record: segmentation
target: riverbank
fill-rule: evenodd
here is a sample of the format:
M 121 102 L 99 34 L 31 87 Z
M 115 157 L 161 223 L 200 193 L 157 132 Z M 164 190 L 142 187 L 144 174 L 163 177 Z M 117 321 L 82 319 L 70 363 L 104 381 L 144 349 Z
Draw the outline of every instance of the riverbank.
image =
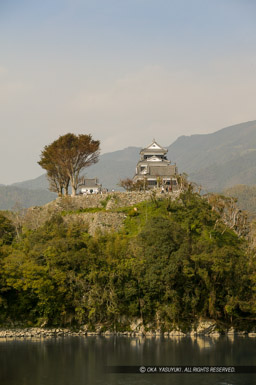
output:
M 185 333 L 180 330 L 173 330 L 169 332 L 153 331 L 126 331 L 122 332 L 104 331 L 89 331 L 81 329 L 75 331 L 70 329 L 64 328 L 35 328 L 31 327 L 29 328 L 20 328 L 0 329 L 0 338 L 46 338 L 53 337 L 86 336 L 111 336 L 115 335 L 119 336 L 136 337 L 150 337 L 163 336 L 167 338 L 170 337 L 197 337 L 204 336 L 216 338 L 222 335 L 233 336 L 237 335 L 240 336 L 247 336 L 252 338 L 256 338 L 256 332 L 237 331 L 232 328 L 224 332 L 220 332 L 216 330 L 192 330 L 191 332 Z

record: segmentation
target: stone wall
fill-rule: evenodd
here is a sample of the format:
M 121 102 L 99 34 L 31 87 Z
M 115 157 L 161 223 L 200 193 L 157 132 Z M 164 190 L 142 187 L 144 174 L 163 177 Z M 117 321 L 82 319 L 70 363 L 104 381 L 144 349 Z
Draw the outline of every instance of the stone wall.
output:
M 150 200 L 153 198 L 152 191 L 141 192 L 112 192 L 104 194 L 81 195 L 74 197 L 67 197 L 59 198 L 41 207 L 33 207 L 27 210 L 27 212 L 24 218 L 24 223 L 28 228 L 35 229 L 41 226 L 54 215 L 62 213 L 66 213 L 69 214 L 63 217 L 66 222 L 75 221 L 85 224 L 86 222 L 89 227 L 89 233 L 94 235 L 97 230 L 103 231 L 118 230 L 121 226 L 125 217 L 126 216 L 122 213 L 113 212 L 118 208 L 134 206 L 141 202 Z M 154 198 L 171 197 L 171 199 L 175 199 L 179 196 L 179 192 L 166 193 L 162 194 L 159 189 L 156 193 Z M 90 209 L 94 209 L 92 208 L 104 210 L 93 213 L 79 213 L 79 210 Z
M 91 208 L 106 208 L 106 210 L 111 210 L 117 208 L 123 207 L 132 206 L 144 201 L 151 199 L 151 192 L 110 192 L 112 193 L 100 194 L 84 195 L 80 195 L 75 197 L 59 198 L 56 199 L 55 204 L 62 210 L 80 209 Z M 52 202 L 45 206 L 51 206 Z
M 122 226 L 126 215 L 122 213 L 102 212 L 98 212 L 94 213 L 84 213 L 74 214 L 68 215 L 63 218 L 66 223 L 77 223 L 87 227 L 89 234 L 93 236 L 98 232 L 105 233 L 111 231 L 118 231 Z

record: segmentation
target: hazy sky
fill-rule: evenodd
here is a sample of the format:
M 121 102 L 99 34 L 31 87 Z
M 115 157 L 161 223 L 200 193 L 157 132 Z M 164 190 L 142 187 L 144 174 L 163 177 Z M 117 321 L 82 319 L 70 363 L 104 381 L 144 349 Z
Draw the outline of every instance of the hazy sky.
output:
M 8 184 L 38 176 L 44 172 L 37 164 L 42 148 L 66 132 L 91 133 L 95 139 L 101 140 L 102 152 L 109 152 L 129 146 L 143 146 L 149 144 L 154 136 L 161 145 L 170 145 L 178 136 L 212 132 L 229 125 L 256 119 L 256 25 L 255 20 L 256 0 L 42 0 L 0 0 L 0 117 L 1 137 L 0 160 L 0 183 Z

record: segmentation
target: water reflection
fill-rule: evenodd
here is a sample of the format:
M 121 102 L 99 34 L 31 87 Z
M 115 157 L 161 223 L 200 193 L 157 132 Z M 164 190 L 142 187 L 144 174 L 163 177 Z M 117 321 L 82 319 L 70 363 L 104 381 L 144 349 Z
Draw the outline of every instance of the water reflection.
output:
M 186 365 L 190 366 L 195 365 L 205 366 L 252 365 L 256 364 L 255 340 L 251 338 L 232 336 L 216 338 L 204 337 L 176 337 L 168 338 L 156 336 L 152 338 L 136 337 L 132 338 L 111 336 L 107 338 L 99 336 L 91 337 L 72 337 L 52 339 L 0 340 L 0 385 L 133 385 L 163 385 L 167 384 L 178 385 L 226 385 L 231 384 L 240 385 L 256 383 L 256 375 L 210 375 L 204 374 L 182 375 L 178 374 L 162 375 L 114 374 L 106 374 L 103 369 L 107 365 L 146 365 L 160 365 L 173 366 Z
M 195 341 L 199 348 L 201 350 L 213 348 L 215 343 L 216 343 L 216 340 L 210 338 L 204 337 L 206 338 L 201 337 L 197 337 Z
M 234 342 L 235 338 L 234 334 L 228 334 L 227 337 L 228 338 L 230 342 Z

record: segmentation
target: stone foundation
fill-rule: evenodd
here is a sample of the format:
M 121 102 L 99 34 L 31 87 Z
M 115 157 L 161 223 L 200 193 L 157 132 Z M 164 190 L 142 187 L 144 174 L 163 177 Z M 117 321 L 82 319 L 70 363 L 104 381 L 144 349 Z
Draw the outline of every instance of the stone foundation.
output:
M 65 222 L 69 223 L 70 222 L 88 226 L 88 233 L 93 236 L 98 232 L 103 233 L 101 234 L 111 231 L 117 232 L 122 226 L 126 215 L 122 213 L 102 212 L 97 212 L 95 213 L 84 213 L 69 215 L 63 218 Z
M 90 235 L 94 235 L 97 229 L 104 232 L 112 230 L 117 231 L 120 227 L 125 217 L 124 214 L 115 212 L 118 208 L 135 206 L 138 204 L 145 201 L 149 201 L 153 199 L 152 191 L 141 191 L 136 192 L 114 192 L 103 194 L 80 195 L 73 197 L 67 197 L 59 198 L 41 207 L 33 207 L 28 209 L 22 223 L 30 229 L 35 229 L 41 226 L 52 217 L 61 213 L 67 213 L 67 215 L 62 217 L 66 221 L 77 221 L 83 223 L 88 223 Z M 180 192 L 178 191 L 162 194 L 158 189 L 154 198 L 159 198 L 168 197 L 174 200 L 179 196 Z M 79 210 L 84 210 L 86 209 L 98 209 L 98 212 L 92 213 L 89 212 L 79 213 Z

